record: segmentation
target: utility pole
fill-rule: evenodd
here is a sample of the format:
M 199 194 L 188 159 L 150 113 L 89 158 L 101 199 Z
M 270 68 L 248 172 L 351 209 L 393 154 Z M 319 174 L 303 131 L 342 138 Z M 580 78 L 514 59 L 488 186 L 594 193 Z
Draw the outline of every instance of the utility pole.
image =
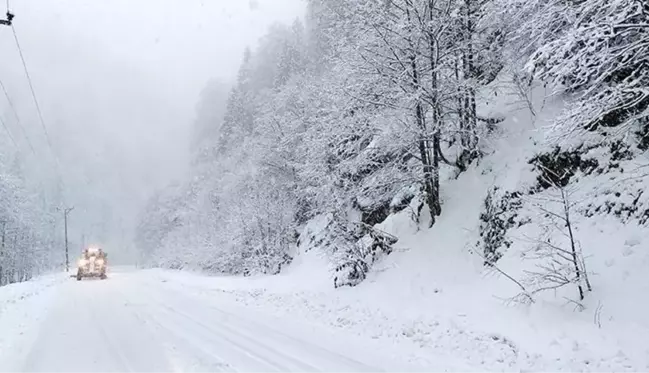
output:
M 12 21 L 14 17 L 14 15 L 8 11 L 7 10 L 6 16 L 6 20 L 4 20 L 0 19 L 0 25 L 12 26 Z
M 3 267 L 4 263 L 5 249 L 5 238 L 6 226 L 7 220 L 3 220 L 1 221 L 2 225 L 2 239 L 0 249 L 0 286 L 5 285 L 4 281 L 5 277 Z
M 68 229 L 67 225 L 68 219 L 68 215 L 74 208 L 75 207 L 71 207 L 69 208 L 65 208 L 64 211 L 65 241 L 65 250 L 66 268 L 66 272 L 69 272 L 69 261 L 68 240 Z

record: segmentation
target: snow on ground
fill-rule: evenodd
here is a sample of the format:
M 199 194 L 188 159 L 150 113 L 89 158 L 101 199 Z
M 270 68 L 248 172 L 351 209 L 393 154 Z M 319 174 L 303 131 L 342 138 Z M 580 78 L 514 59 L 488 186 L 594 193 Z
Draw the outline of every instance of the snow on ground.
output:
M 386 229 L 403 233 L 409 229 L 414 234 L 404 235 L 398 250 L 380 263 L 364 283 L 354 288 L 334 289 L 327 271 L 327 264 L 312 251 L 302 255 L 290 271 L 278 276 L 246 278 L 228 277 L 206 277 L 188 273 L 151 270 L 167 287 L 204 297 L 238 302 L 252 309 L 343 331 L 401 347 L 393 352 L 432 370 L 440 370 L 440 361 L 451 362 L 450 370 L 478 371 L 491 370 L 608 371 L 640 371 L 649 369 L 649 352 L 647 310 L 640 294 L 647 294 L 646 282 L 647 255 L 636 256 L 635 261 L 624 254 L 616 256 L 623 271 L 610 271 L 610 258 L 604 256 L 598 260 L 609 265 L 603 269 L 594 259 L 589 262 L 591 269 L 602 274 L 593 278 L 594 290 L 585 303 L 586 310 L 576 313 L 574 306 L 560 297 L 528 306 L 507 304 L 503 299 L 512 295 L 513 287 L 504 278 L 485 274 L 480 260 L 470 255 L 460 244 L 474 233 L 462 234 L 462 221 L 470 222 L 475 211 L 462 204 L 473 205 L 470 197 L 457 206 L 448 201 L 448 214 L 454 218 L 440 221 L 432 230 L 415 233 L 415 228 L 401 215 L 386 223 Z M 625 236 L 632 236 L 637 229 L 611 221 L 606 224 L 608 236 L 593 237 L 585 246 L 605 237 L 614 241 L 601 241 L 599 246 L 620 248 Z
M 40 323 L 48 311 L 48 307 L 55 293 L 57 286 L 67 279 L 62 273 L 44 276 L 25 282 L 0 287 L 0 371 L 15 371 L 20 370 L 17 365 L 27 354 L 31 345 L 37 337 Z
M 597 293 L 600 281 L 594 281 L 596 289 L 584 312 L 575 312 L 570 304 L 545 303 L 528 306 L 509 307 L 496 295 L 507 296 L 510 289 L 498 278 L 481 276 L 478 268 L 473 268 L 438 254 L 448 247 L 433 248 L 416 256 L 411 252 L 397 252 L 382 263 L 382 267 L 359 287 L 336 289 L 311 287 L 310 276 L 242 279 L 238 278 L 209 278 L 191 274 L 157 271 L 155 275 L 169 287 L 191 294 L 199 294 L 204 297 L 238 302 L 258 311 L 346 331 L 361 336 L 402 346 L 392 352 L 435 370 L 441 369 L 439 362 L 453 362 L 450 369 L 478 371 L 490 370 L 619 371 L 649 370 L 648 330 L 643 305 L 634 308 L 631 304 L 638 296 L 630 292 L 614 294 Z M 600 311 L 596 306 L 603 299 L 607 299 L 606 306 Z M 424 268 L 430 272 L 411 275 Z
M 310 279 L 315 272 L 302 272 L 299 277 L 292 275 L 246 279 L 231 277 L 205 277 L 193 274 L 155 270 L 151 271 L 169 288 L 210 299 L 236 302 L 256 311 L 349 333 L 399 347 L 390 351 L 394 357 L 407 360 L 432 370 L 448 369 L 454 371 L 516 370 L 585 371 L 635 371 L 649 369 L 649 353 L 646 324 L 640 311 L 633 318 L 617 321 L 614 317 L 624 318 L 625 314 L 616 314 L 616 306 L 601 314 L 601 327 L 596 324 L 596 309 L 588 304 L 585 312 L 574 312 L 571 305 L 563 306 L 551 303 L 509 307 L 496 295 L 508 296 L 509 284 L 498 278 L 481 275 L 479 263 L 472 267 L 449 255 L 438 255 L 449 247 L 431 245 L 415 255 L 411 250 L 394 253 L 362 284 L 355 288 L 333 289 L 332 284 L 318 288 Z
M 377 340 L 303 322 L 293 316 L 277 317 L 263 308 L 249 308 L 220 296 L 192 292 L 177 286 L 182 280 L 172 284 L 159 276 L 172 273 L 120 269 L 112 272 L 107 280 L 86 280 L 79 282 L 69 277 L 52 282 L 42 278 L 20 287 L 40 290 L 29 297 L 17 298 L 10 311 L 0 315 L 0 324 L 3 328 L 0 355 L 0 370 L 39 372 L 51 371 L 108 372 L 136 371 L 141 372 L 280 371 L 390 371 L 465 370 L 466 364 L 459 359 L 441 358 L 432 366 L 408 358 L 408 346 Z M 9 288 L 0 288 L 1 295 L 20 292 Z

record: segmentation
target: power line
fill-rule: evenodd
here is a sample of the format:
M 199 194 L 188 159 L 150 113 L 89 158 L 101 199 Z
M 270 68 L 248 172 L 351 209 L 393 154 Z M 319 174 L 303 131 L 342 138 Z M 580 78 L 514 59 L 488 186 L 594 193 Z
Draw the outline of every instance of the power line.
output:
M 11 133 L 6 125 L 5 121 L 0 116 L 0 122 L 4 128 L 8 136 L 14 145 L 19 151 L 20 149 L 16 142 L 11 134 Z
M 60 183 L 63 188 L 64 186 L 64 182 L 61 176 L 60 172 L 60 168 L 58 158 L 53 148 L 43 117 L 42 113 L 29 72 L 15 28 L 12 23 L 11 27 L 14 37 L 15 42 L 18 49 L 21 61 L 23 65 L 24 71 L 27 78 L 30 89 L 37 111 L 40 123 L 45 135 L 49 149 L 54 159 L 55 167 L 55 171 Z
M 45 135 L 50 152 L 51 152 L 55 162 L 55 172 L 60 186 L 64 189 L 65 185 L 60 173 L 60 167 L 57 155 L 54 151 L 43 117 L 39 102 L 38 101 L 32 81 L 17 34 L 13 24 L 10 23 L 15 42 L 17 47 L 24 70 L 37 111 L 40 123 Z M 14 106 L 12 101 L 5 88 L 4 84 L 0 80 L 0 85 L 15 116 L 16 120 L 20 127 L 34 155 L 37 155 L 24 127 L 20 121 L 17 111 Z M 1 122 L 14 144 L 18 148 L 4 121 Z M 68 252 L 67 243 L 67 215 L 68 211 L 66 211 L 66 268 L 67 266 L 67 256 Z M 10 13 L 10 0 L 6 0 L 7 17 L 9 17 Z M 65 196 L 63 195 L 63 200 L 65 205 Z M 14 18 L 12 14 L 10 18 Z
M 11 99 L 1 79 L 0 81 L 0 87 L 2 90 L 13 113 L 16 120 L 16 121 L 21 129 L 23 135 L 33 154 L 36 155 L 35 149 L 34 148 L 24 127 L 21 122 L 12 100 Z
M 0 86 L 8 102 L 10 107 L 14 114 L 16 121 L 21 129 L 22 133 L 30 148 L 30 149 L 35 156 L 36 154 L 35 150 L 30 140 L 24 127 L 23 127 L 19 117 L 11 99 L 3 83 L 0 79 Z M 20 148 L 14 138 L 5 121 L 0 118 L 1 123 L 15 147 L 16 147 L 19 152 Z M 6 4 L 7 24 L 11 26 L 11 23 L 13 16 L 10 12 L 10 5 L 9 0 L 6 0 Z
M 23 53 L 14 27 L 12 24 L 11 28 L 13 32 L 14 37 L 24 69 L 25 74 L 27 78 L 30 89 L 37 111 L 40 123 L 43 130 L 49 147 L 53 154 L 55 155 L 53 149 L 47 129 L 45 124 L 40 106 L 36 96 L 31 77 L 29 73 Z

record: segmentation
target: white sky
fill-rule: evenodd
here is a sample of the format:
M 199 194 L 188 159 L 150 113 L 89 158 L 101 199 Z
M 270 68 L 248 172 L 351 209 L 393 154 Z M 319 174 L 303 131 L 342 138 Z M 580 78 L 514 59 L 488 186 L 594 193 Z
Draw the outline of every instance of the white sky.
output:
M 10 0 L 10 8 L 16 15 L 14 22 L 44 115 L 45 123 L 60 161 L 68 203 L 77 206 L 71 217 L 71 230 L 77 237 L 102 223 L 112 228 L 108 240 L 116 240 L 118 221 L 122 220 L 128 233 L 143 202 L 156 188 L 181 175 L 187 167 L 188 143 L 196 102 L 200 91 L 212 77 L 227 79 L 234 78 L 246 44 L 252 47 L 273 21 L 290 22 L 303 14 L 305 4 L 300 0 Z M 52 174 L 53 165 L 31 98 L 10 28 L 0 26 L 0 76 L 11 96 L 32 142 L 37 149 L 37 157 L 31 156 L 27 145 L 10 113 L 5 98 L 0 94 L 0 115 L 7 121 L 24 157 L 40 177 Z M 0 12 L 4 13 L 4 5 L 0 2 Z

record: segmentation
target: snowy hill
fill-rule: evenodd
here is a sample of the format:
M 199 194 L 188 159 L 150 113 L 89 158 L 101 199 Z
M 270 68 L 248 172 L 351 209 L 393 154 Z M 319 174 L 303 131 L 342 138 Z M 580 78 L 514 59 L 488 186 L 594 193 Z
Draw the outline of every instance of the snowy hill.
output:
M 271 29 L 255 51 L 248 50 L 220 120 L 200 112 L 195 126 L 218 128 L 207 141 L 200 164 L 181 187 L 162 191 L 142 216 L 138 244 L 146 266 L 195 270 L 229 277 L 206 279 L 174 277 L 183 286 L 215 290 L 247 304 L 346 329 L 373 339 L 410 344 L 404 353 L 434 369 L 507 370 L 649 370 L 649 354 L 646 293 L 649 253 L 643 249 L 649 212 L 646 175 L 649 102 L 647 66 L 649 53 L 646 4 L 635 0 L 588 0 L 583 2 L 510 0 L 425 2 L 419 1 L 358 2 L 343 0 L 310 0 L 305 21 Z
M 621 159 L 611 149 L 618 150 L 605 141 L 592 151 L 582 151 L 582 158 L 598 160 L 600 172 L 576 172 L 569 189 L 575 240 L 582 252 L 593 291 L 579 302 L 576 285 L 570 284 L 534 296 L 534 304 L 520 303 L 515 297 L 521 290 L 515 283 L 497 271 L 483 265 L 483 240 L 480 236 L 481 214 L 485 212 L 485 199 L 495 186 L 501 191 L 524 193 L 537 183 L 538 171 L 529 163 L 537 154 L 550 151 L 556 142 L 548 128 L 563 105 L 560 99 L 548 101 L 542 86 L 533 90 L 535 119 L 528 108 L 520 106 L 521 98 L 504 81 L 482 91 L 488 107 L 494 107 L 492 114 L 507 115 L 499 127 L 501 136 L 490 144 L 491 152 L 476 166 L 455 180 L 451 177 L 442 182 L 442 205 L 445 213 L 431 229 L 426 229 L 426 222 L 414 223 L 408 209 L 390 217 L 377 227 L 400 238 L 395 251 L 374 268 L 365 283 L 347 291 L 344 298 L 394 312 L 394 320 L 373 320 L 376 330 L 385 330 L 387 324 L 412 325 L 412 330 L 401 332 L 423 346 L 455 350 L 453 356 L 460 355 L 486 369 L 583 370 L 610 370 L 647 369 L 649 365 L 648 323 L 649 303 L 642 298 L 649 290 L 649 280 L 646 270 L 649 260 L 649 251 L 641 249 L 649 236 L 643 194 L 647 184 L 645 172 L 646 156 L 631 156 Z M 531 289 L 557 285 L 529 273 L 540 271 L 550 252 L 538 248 L 540 240 L 548 236 L 541 233 L 550 223 L 538 216 L 554 212 L 561 214 L 562 203 L 556 201 L 556 189 L 523 197 L 523 206 L 515 213 L 510 206 L 501 213 L 528 217 L 532 222 L 507 230 L 505 236 L 512 246 L 497 248 L 504 255 L 496 264 L 504 273 L 523 283 L 527 280 Z M 553 238 L 564 235 L 565 229 L 558 221 L 551 221 Z M 308 273 L 314 273 L 312 260 L 301 259 L 309 265 Z M 564 140 L 563 144 L 568 150 L 571 144 Z M 289 282 L 307 281 L 301 278 Z
M 502 370 L 623 371 L 649 369 L 648 321 L 649 303 L 642 300 L 649 286 L 646 270 L 649 254 L 641 248 L 649 233 L 642 225 L 641 214 L 617 215 L 614 207 L 609 214 L 602 211 L 609 203 L 606 195 L 614 200 L 631 193 L 643 184 L 623 182 L 633 174 L 617 172 L 621 168 L 632 170 L 641 159 L 622 160 L 619 167 L 588 175 L 578 172 L 574 175 L 572 201 L 574 232 L 584 259 L 592 290 L 579 302 L 576 285 L 571 283 L 554 290 L 533 294 L 534 304 L 514 297 L 522 291 L 516 283 L 494 269 L 483 265 L 484 242 L 480 236 L 481 214 L 485 212 L 485 199 L 495 186 L 501 191 L 524 193 L 536 184 L 538 173 L 529 162 L 536 154 L 551 151 L 544 127 L 551 123 L 561 104 L 560 100 L 544 102 L 543 87 L 532 92 L 541 99 L 535 102 L 536 119 L 532 125 L 528 108 L 517 106 L 521 99 L 501 81 L 482 92 L 484 97 L 494 97 L 487 106 L 506 118 L 499 126 L 499 136 L 488 146 L 492 149 L 479 164 L 459 176 L 449 175 L 442 181 L 444 215 L 428 230 L 426 221 L 414 222 L 412 216 L 416 201 L 410 207 L 390 216 L 376 227 L 400 238 L 393 251 L 375 264 L 364 281 L 357 286 L 334 289 L 332 262 L 315 244 L 326 220 L 318 218 L 304 228 L 302 243 L 291 264 L 277 276 L 206 278 L 162 272 L 161 276 L 186 289 L 218 289 L 220 296 L 228 296 L 247 305 L 319 324 L 341 328 L 359 335 L 385 341 L 397 341 L 411 347 L 398 352 L 431 369 Z M 538 285 L 526 271 L 535 271 L 545 257 L 531 257 L 545 220 L 536 218 L 542 211 L 537 208 L 539 199 L 548 210 L 554 208 L 551 189 L 524 198 L 516 218 L 534 217 L 532 222 L 507 230 L 505 240 L 511 241 L 510 247 L 497 247 L 502 256 L 496 266 L 515 280 L 528 285 L 530 293 Z M 600 149 L 585 153 L 584 158 L 592 156 L 605 165 L 610 155 Z M 600 213 L 589 213 L 601 206 Z M 309 233 L 317 239 L 308 240 Z

